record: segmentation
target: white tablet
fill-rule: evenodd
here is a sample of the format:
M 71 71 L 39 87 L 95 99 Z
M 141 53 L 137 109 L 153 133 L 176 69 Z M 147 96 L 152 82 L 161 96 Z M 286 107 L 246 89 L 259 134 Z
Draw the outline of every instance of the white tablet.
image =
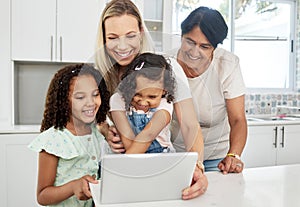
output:
M 192 180 L 193 174 L 198 156 L 196 152 L 187 152 L 183 153 L 162 153 L 140 154 L 133 154 L 129 155 L 121 154 L 113 154 L 104 156 L 101 163 L 101 172 L 100 203 L 104 204 L 123 203 L 138 202 L 181 199 L 182 194 L 182 190 L 190 185 Z

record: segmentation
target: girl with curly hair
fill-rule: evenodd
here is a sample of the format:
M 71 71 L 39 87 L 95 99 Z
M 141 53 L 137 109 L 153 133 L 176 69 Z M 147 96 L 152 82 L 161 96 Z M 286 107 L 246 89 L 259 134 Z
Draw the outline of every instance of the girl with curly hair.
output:
M 98 71 L 88 64 L 77 64 L 73 65 L 69 65 L 59 70 L 54 76 L 49 86 L 47 94 L 43 120 L 40 131 L 42 132 L 29 146 L 30 149 L 39 152 L 38 183 L 37 186 L 37 200 L 40 205 L 55 206 L 91 207 L 93 204 L 89 187 L 88 182 L 97 183 L 99 163 L 101 155 L 106 145 L 103 135 L 101 135 L 96 127 L 97 124 L 105 121 L 107 113 L 109 109 L 109 94 L 104 80 Z
M 171 152 L 175 151 L 171 143 L 170 138 L 169 124 L 172 116 L 175 85 L 175 80 L 172 74 L 172 70 L 171 66 L 163 56 L 151 53 L 142 53 L 133 60 L 126 70 L 118 87 L 118 92 L 113 95 L 110 100 L 111 111 L 111 115 L 125 148 L 126 153 L 150 153 Z M 121 114 L 126 111 L 128 121 L 123 119 Z M 160 118 L 155 122 L 151 121 L 152 117 Z M 156 134 L 154 139 L 148 136 L 148 134 Z

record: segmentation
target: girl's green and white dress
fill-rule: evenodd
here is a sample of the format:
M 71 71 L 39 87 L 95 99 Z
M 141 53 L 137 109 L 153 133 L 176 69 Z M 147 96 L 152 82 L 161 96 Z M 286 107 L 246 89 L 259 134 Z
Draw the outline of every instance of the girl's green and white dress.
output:
M 109 152 L 109 148 L 102 134 L 97 129 L 95 124 L 92 124 L 92 133 L 84 136 L 74 136 L 69 130 L 65 129 L 61 130 L 50 128 L 39 135 L 27 146 L 32 150 L 39 152 L 43 150 L 58 157 L 59 158 L 54 186 L 60 186 L 68 182 L 86 175 L 96 175 L 97 180 L 98 178 L 99 161 L 104 154 Z M 92 199 L 85 201 L 78 200 L 75 195 L 68 199 L 53 206 L 66 207 L 92 207 Z

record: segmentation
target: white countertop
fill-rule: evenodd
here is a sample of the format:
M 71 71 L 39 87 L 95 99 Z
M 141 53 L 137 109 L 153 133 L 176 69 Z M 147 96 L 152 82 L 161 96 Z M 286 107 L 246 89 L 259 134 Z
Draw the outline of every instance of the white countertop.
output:
M 180 200 L 153 202 L 122 204 L 104 205 L 98 204 L 99 197 L 95 198 L 95 202 L 97 207 L 143 207 L 212 207 L 264 207 L 268 206 L 273 207 L 300 207 L 300 164 L 298 165 L 292 165 L 268 167 L 245 169 L 241 174 L 232 174 L 224 175 L 219 172 L 208 172 L 206 173 L 209 183 L 208 191 L 203 195 L 194 199 L 186 201 Z M 94 195 L 100 195 L 99 185 L 95 185 L 92 190 Z
M 1 128 L 0 126 L 0 134 L 16 134 L 23 133 L 21 134 L 26 133 L 40 133 L 40 125 L 13 125 L 15 126 L 5 127 Z
M 247 121 L 247 125 L 250 126 L 262 126 L 279 125 L 299 125 L 300 123 L 300 121 L 294 121 L 278 120 L 273 120 L 271 121 Z
M 292 114 L 287 116 L 283 115 L 283 119 L 270 120 L 267 119 L 273 117 L 276 118 L 277 116 L 281 117 L 278 115 L 262 114 L 260 115 L 247 115 L 247 122 L 248 126 L 253 126 L 276 125 L 296 125 L 300 124 L 300 115 L 296 114 Z M 262 120 L 266 118 L 267 118 L 266 120 Z M 293 117 L 294 116 L 296 117 Z
M 271 115 L 247 115 L 247 118 L 251 118 L 247 121 L 248 126 L 257 126 L 280 125 L 300 125 L 300 118 L 297 120 L 276 120 L 260 121 L 259 119 L 262 117 L 271 117 Z M 40 125 L 13 125 L 11 126 L 0 126 L 0 134 L 23 133 L 39 133 L 40 131 Z M 258 118 L 256 122 L 255 119 L 255 118 Z M 272 115 L 275 116 L 277 115 Z

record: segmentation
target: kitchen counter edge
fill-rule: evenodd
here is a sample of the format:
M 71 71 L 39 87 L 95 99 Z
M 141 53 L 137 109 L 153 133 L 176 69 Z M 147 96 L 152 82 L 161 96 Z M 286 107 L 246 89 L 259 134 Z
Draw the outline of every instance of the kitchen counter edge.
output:
M 13 125 L 15 126 L 5 127 L 0 127 L 0 134 L 36 134 L 40 133 L 40 125 Z

